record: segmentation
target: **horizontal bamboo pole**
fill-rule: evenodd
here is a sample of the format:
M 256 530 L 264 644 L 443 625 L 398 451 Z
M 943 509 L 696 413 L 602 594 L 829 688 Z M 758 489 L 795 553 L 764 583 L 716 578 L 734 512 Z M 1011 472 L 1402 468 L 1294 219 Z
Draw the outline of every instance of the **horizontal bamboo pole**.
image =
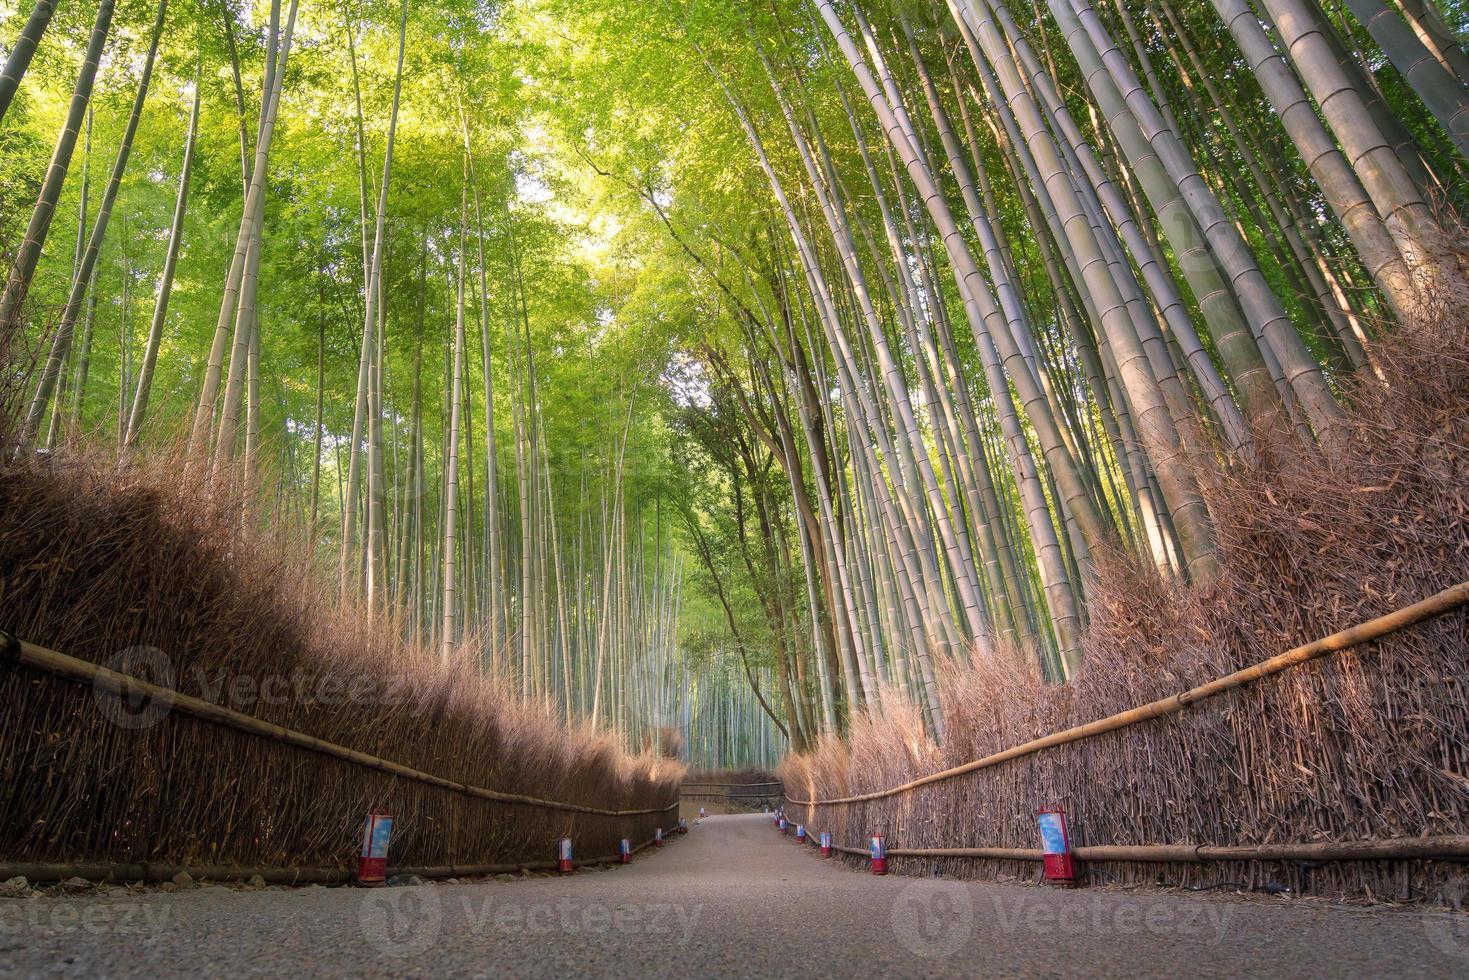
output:
M 353 870 L 340 868 L 241 868 L 229 866 L 197 866 L 145 863 L 119 864 L 97 863 L 0 863 L 0 880 L 22 876 L 33 882 L 54 882 L 76 877 L 98 882 L 168 882 L 181 873 L 186 873 L 198 882 L 247 881 L 257 876 L 269 884 L 341 884 L 355 880 Z M 430 879 L 454 877 L 473 877 L 493 874 L 556 869 L 559 865 L 554 859 L 515 863 L 410 867 L 393 867 L 387 871 L 388 876 L 409 875 Z M 574 860 L 574 867 L 619 864 L 620 855 Z M 655 843 L 652 838 L 637 844 L 632 853 L 640 852 Z M 665 840 L 676 828 L 664 828 Z
M 784 786 L 780 780 L 773 780 L 764 782 L 744 783 L 693 782 L 686 782 L 681 784 L 681 788 L 693 786 L 698 787 L 739 788 L 743 787 L 766 786 Z
M 732 794 L 710 793 L 682 793 L 681 797 L 685 800 L 767 800 L 781 797 L 781 793 L 755 794 Z
M 1076 742 L 1184 710 L 1202 701 L 1298 665 L 1380 637 L 1460 607 L 1469 602 L 1469 581 L 1442 591 L 1422 601 L 1330 635 L 1180 693 L 1085 724 L 1044 736 L 956 767 L 937 772 L 888 789 L 844 797 L 821 800 L 787 798 L 789 803 L 806 806 L 843 805 L 891 797 L 1060 745 Z
M 1376 841 L 1292 843 L 1263 845 L 1126 845 L 1074 847 L 1071 854 L 1079 860 L 1094 862 L 1171 862 L 1204 863 L 1223 861 L 1336 861 L 1426 859 L 1469 860 L 1469 835 L 1443 835 L 1417 838 L 1399 838 Z M 1044 853 L 1039 849 L 992 848 L 887 848 L 886 855 L 891 858 L 954 858 L 1041 861 Z M 868 855 L 867 849 L 833 844 L 832 849 L 845 854 Z M 814 836 L 808 827 L 808 840 Z
M 890 857 L 949 857 L 1015 860 L 1042 860 L 1042 852 L 1038 849 L 1008 848 L 992 847 L 988 848 L 888 848 L 885 853 Z
M 93 689 L 117 696 L 140 695 L 167 703 L 171 710 L 250 734 L 421 783 L 491 801 L 563 811 L 617 817 L 659 814 L 678 808 L 678 801 L 661 808 L 614 810 L 502 792 L 440 777 L 265 721 L 137 678 L 0 633 L 0 663 L 7 660 L 70 680 L 93 685 Z

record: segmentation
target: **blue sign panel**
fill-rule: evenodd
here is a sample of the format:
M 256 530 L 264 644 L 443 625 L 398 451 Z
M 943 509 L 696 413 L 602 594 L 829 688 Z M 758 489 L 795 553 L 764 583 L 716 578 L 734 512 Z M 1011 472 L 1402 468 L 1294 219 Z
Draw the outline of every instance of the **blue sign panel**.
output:
M 371 858 L 387 858 L 392 826 L 392 818 L 385 816 L 375 816 L 371 822 L 367 853 L 363 856 Z
M 1037 814 L 1042 843 L 1043 854 L 1062 854 L 1069 853 L 1065 835 L 1063 814 L 1052 812 Z

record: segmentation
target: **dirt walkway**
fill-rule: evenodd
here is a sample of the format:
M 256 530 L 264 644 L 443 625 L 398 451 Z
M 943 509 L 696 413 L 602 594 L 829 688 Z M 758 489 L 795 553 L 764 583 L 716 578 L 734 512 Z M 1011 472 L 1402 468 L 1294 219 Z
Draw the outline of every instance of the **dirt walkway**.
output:
M 659 852 L 645 852 L 631 867 L 552 878 L 382 889 L 315 888 L 242 892 L 215 887 L 183 892 L 0 900 L 0 976 L 325 976 L 685 977 L 1074 976 L 1462 976 L 1469 975 L 1469 917 L 1393 909 L 1347 910 L 1312 901 L 1093 889 L 1076 891 L 869 875 L 848 870 L 774 833 L 766 816 L 712 817 Z

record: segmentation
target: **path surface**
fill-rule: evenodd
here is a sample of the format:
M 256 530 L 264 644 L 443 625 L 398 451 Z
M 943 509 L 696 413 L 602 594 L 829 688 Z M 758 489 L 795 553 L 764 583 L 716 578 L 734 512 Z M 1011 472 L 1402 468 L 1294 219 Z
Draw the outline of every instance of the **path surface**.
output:
M 631 867 L 552 878 L 382 889 L 314 888 L 236 892 L 224 888 L 79 897 L 0 899 L 0 975 L 131 976 L 245 976 L 764 977 L 999 976 L 1469 976 L 1469 929 L 1463 916 L 1402 910 L 1347 910 L 1309 901 L 1136 891 L 1076 890 L 875 876 L 844 869 L 774 833 L 766 816 L 712 817 L 659 852 L 644 852 Z

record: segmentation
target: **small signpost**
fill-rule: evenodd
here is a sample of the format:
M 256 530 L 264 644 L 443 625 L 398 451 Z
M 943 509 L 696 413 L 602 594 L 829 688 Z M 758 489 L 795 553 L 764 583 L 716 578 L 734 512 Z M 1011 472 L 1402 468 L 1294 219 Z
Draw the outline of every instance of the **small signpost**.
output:
M 1042 844 L 1044 877 L 1049 882 L 1068 885 L 1076 884 L 1076 876 L 1064 811 L 1058 807 L 1038 809 L 1036 815 Z
M 887 871 L 887 858 L 885 844 L 885 837 L 881 835 L 871 835 L 870 841 L 871 870 L 874 875 L 885 875 Z
M 565 874 L 570 873 L 574 870 L 572 840 L 568 837 L 561 837 L 558 842 L 558 850 L 557 867 L 559 872 Z
M 387 859 L 393 824 L 393 816 L 386 814 L 370 813 L 366 820 L 357 876 L 358 884 L 373 886 L 382 885 L 386 879 Z

